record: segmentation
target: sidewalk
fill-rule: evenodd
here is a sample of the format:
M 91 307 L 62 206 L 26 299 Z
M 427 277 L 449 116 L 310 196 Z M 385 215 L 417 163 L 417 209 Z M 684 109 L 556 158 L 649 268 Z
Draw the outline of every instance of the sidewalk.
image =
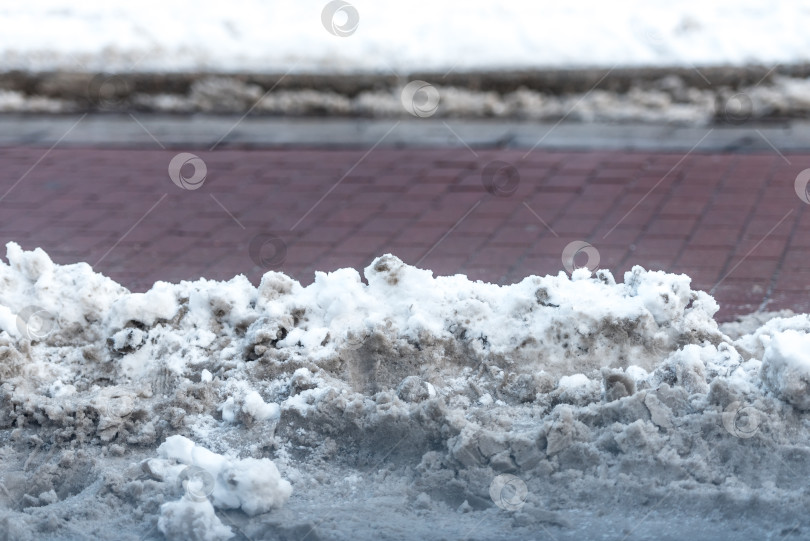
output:
M 692 275 L 694 287 L 712 291 L 722 307 L 721 320 L 760 309 L 810 310 L 810 238 L 802 233 L 810 226 L 810 215 L 793 188 L 798 173 L 810 166 L 810 155 L 769 152 L 740 155 L 717 153 L 599 151 L 513 150 L 384 148 L 352 150 L 192 150 L 207 166 L 207 177 L 199 190 L 181 190 L 169 179 L 168 165 L 179 150 L 142 150 L 20 147 L 0 149 L 0 242 L 17 241 L 26 249 L 42 247 L 59 263 L 85 262 L 134 290 L 146 290 L 154 280 L 227 279 L 242 272 L 255 283 L 268 268 L 284 271 L 302 282 L 311 283 L 315 270 L 328 271 L 343 267 L 363 268 L 376 256 L 388 252 L 437 274 L 465 273 L 471 278 L 506 284 L 530 275 L 563 271 L 562 252 L 571 241 L 587 241 L 599 251 L 600 267 L 612 270 L 618 279 L 634 265 Z M 495 159 L 514 165 L 520 179 L 515 193 L 494 195 L 485 190 L 481 171 Z

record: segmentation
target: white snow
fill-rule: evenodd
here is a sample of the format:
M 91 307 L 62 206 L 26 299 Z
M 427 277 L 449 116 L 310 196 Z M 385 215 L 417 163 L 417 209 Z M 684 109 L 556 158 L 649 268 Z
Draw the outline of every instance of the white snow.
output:
M 772 336 L 763 336 L 762 341 L 766 345 L 761 367 L 763 380 L 780 397 L 800 409 L 806 410 L 810 408 L 810 334 L 791 329 L 780 332 Z
M 575 2 L 535 2 L 526 0 L 498 3 L 479 0 L 460 2 L 352 0 L 360 21 L 355 31 L 344 38 L 328 32 L 321 19 L 327 0 L 233 0 L 227 3 L 191 0 L 126 2 L 122 0 L 40 0 L 34 2 L 7 0 L 0 5 L 0 69 L 52 69 L 112 71 L 193 70 L 283 72 L 288 70 L 333 72 L 429 70 L 596 66 L 614 66 L 802 63 L 810 60 L 810 4 L 803 2 L 772 3 L 765 0 L 681 0 L 628 0 L 616 3 L 587 0 Z M 13 93 L 0 94 L 0 103 L 15 100 Z M 346 11 L 336 14 L 335 24 L 345 23 Z
M 235 396 L 229 396 L 221 406 L 223 420 L 233 423 L 239 422 L 241 420 L 239 416 L 240 412 L 245 414 L 255 421 L 262 422 L 272 420 L 277 422 L 280 414 L 280 408 L 278 404 L 272 403 L 266 403 L 258 392 L 254 390 L 250 390 L 246 386 L 238 384 L 234 386 Z
M 166 461 L 154 460 L 149 462 L 149 467 L 154 471 L 167 472 L 164 480 L 175 483 L 184 468 L 171 468 L 172 463 L 201 468 L 210 475 L 213 481 L 213 486 L 210 496 L 214 507 L 229 509 L 241 509 L 250 516 L 280 507 L 288 500 L 292 492 L 291 484 L 282 478 L 275 464 L 269 459 L 244 458 L 234 460 L 212 452 L 182 436 L 176 435 L 168 438 L 158 449 L 159 456 Z
M 184 496 L 181 500 L 162 504 L 160 509 L 161 514 L 158 520 L 158 528 L 169 540 L 174 541 L 188 540 L 193 541 L 219 541 L 232 538 L 234 534 L 230 528 L 222 523 L 215 513 L 214 508 L 209 500 L 195 501 Z
M 158 319 L 170 320 L 175 315 L 179 307 L 171 285 L 163 282 L 157 282 L 147 293 L 134 293 L 117 299 L 110 308 L 108 325 L 122 327 L 130 321 L 136 321 L 146 326 L 153 326 Z
M 637 266 L 625 275 L 625 284 L 617 284 L 608 271 L 575 270 L 574 276 L 531 276 L 509 287 L 470 281 L 463 275 L 433 277 L 431 271 L 411 267 L 389 254 L 377 259 L 365 271 L 367 286 L 353 268 L 316 274 L 314 283 L 305 287 L 278 273 L 268 272 L 257 289 L 240 275 L 227 282 L 198 281 L 173 284 L 158 282 L 148 293 L 131 293 L 82 264 L 55 266 L 43 251 L 23 252 L 17 244 L 8 244 L 9 265 L 0 264 L 0 308 L 17 315 L 33 304 L 59 316 L 59 326 L 41 340 L 44 344 L 67 345 L 95 337 L 109 337 L 113 355 L 107 357 L 132 381 L 153 381 L 161 369 L 180 375 L 189 367 L 206 365 L 213 356 L 223 362 L 238 358 L 246 346 L 259 356 L 268 350 L 267 342 L 296 359 L 325 360 L 367 338 L 370 329 L 430 349 L 440 342 L 461 340 L 471 353 L 482 358 L 493 356 L 519 361 L 528 369 L 545 370 L 559 377 L 621 362 L 629 353 L 638 358 L 635 364 L 649 370 L 684 335 L 696 333 L 721 337 L 713 317 L 719 305 L 706 293 L 691 290 L 688 276 L 646 271 Z M 231 379 L 228 396 L 238 394 L 239 409 L 260 420 L 275 414 L 255 394 L 243 399 L 250 390 Z M 629 336 L 629 340 L 617 341 L 611 332 Z M 5 329 L 11 338 L 17 338 L 14 329 Z
M 572 374 L 574 375 L 564 376 L 559 380 L 558 385 L 559 388 L 569 390 L 575 389 L 581 387 L 587 386 L 590 382 L 589 378 L 583 374 Z
M 280 409 L 278 405 L 265 403 L 257 391 L 251 391 L 245 396 L 244 400 L 243 411 L 258 421 L 264 421 L 270 419 L 278 419 L 280 413 Z

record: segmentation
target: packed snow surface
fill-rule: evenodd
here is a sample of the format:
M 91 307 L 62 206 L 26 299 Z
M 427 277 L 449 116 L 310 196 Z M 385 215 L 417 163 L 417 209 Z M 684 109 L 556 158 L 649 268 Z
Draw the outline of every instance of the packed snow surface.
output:
M 774 532 L 807 530 L 810 433 L 805 412 L 810 406 L 810 316 L 800 315 L 720 328 L 713 318 L 719 306 L 709 294 L 691 289 L 689 277 L 634 267 L 618 284 L 610 272 L 576 269 L 571 275 L 531 276 L 509 287 L 470 281 L 463 275 L 437 277 L 388 255 L 377 258 L 360 274 L 351 268 L 320 274 L 306 287 L 280 272 L 267 272 L 257 288 L 241 275 L 229 281 L 158 282 L 147 293 L 133 293 L 84 264 L 56 265 L 40 248 L 29 252 L 10 242 L 0 273 L 0 523 L 9 539 L 316 539 L 443 538 L 529 539 L 551 529 L 557 539 L 583 539 L 608 531 L 620 538 L 631 528 L 674 539 L 691 532 L 702 538 L 766 538 Z
M 574 2 L 469 0 L 462 2 L 355 0 L 338 4 L 324 0 L 234 0 L 227 2 L 188 0 L 126 2 L 122 0 L 37 0 L 5 0 L 0 6 L 0 69 L 117 71 L 188 70 L 283 72 L 288 70 L 329 72 L 498 69 L 601 66 L 790 64 L 810 61 L 810 3 L 796 1 L 776 3 L 763 0 L 681 0 L 635 0 L 613 3 L 591 0 Z

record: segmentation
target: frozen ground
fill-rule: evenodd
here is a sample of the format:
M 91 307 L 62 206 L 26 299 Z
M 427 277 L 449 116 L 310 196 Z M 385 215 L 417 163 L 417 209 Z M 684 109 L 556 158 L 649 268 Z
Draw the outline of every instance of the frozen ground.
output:
M 741 539 L 792 539 L 807 536 L 810 429 L 805 412 L 810 406 L 810 316 L 755 317 L 720 328 L 712 317 L 719 307 L 707 293 L 691 290 L 689 277 L 634 268 L 617 284 L 609 272 L 578 269 L 570 276 L 532 276 L 508 287 L 468 281 L 465 276 L 437 277 L 386 254 L 372 262 L 361 277 L 351 268 L 317 276 L 306 288 L 281 273 L 268 272 L 256 288 L 241 275 L 227 282 L 156 283 L 149 292 L 134 294 L 83 264 L 58 266 L 41 250 L 26 252 L 12 242 L 0 270 L 0 527 L 6 539 L 447 539 Z
M 775 3 L 764 0 L 687 0 L 675 3 L 664 0 L 633 0 L 617 3 L 583 0 L 576 2 L 534 2 L 526 0 L 503 3 L 469 0 L 462 3 L 415 0 L 408 2 L 357 0 L 341 9 L 325 0 L 235 0 L 228 3 L 190 0 L 126 2 L 122 1 L 5 0 L 0 7 L 0 69 L 119 71 L 179 70 L 284 72 L 288 70 L 330 72 L 489 69 L 602 66 L 791 64 L 810 61 L 810 5 L 804 2 Z

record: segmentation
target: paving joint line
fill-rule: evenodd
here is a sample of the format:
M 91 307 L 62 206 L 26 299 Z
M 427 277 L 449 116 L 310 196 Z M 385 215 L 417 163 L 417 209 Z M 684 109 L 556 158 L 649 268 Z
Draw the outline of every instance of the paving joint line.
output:
M 418 266 L 430 253 L 444 241 L 446 237 L 450 235 L 477 207 L 481 204 L 484 198 L 482 197 L 458 220 L 454 224 L 450 229 L 446 231 L 440 239 L 426 252 L 417 261 L 413 266 Z
M 605 238 L 597 239 L 598 234 L 603 228 L 607 226 L 609 216 L 619 209 L 622 198 L 626 196 L 628 197 L 632 194 L 631 190 L 635 187 L 639 185 L 639 177 L 650 167 L 654 165 L 653 155 L 649 155 L 646 159 L 644 164 L 638 170 L 634 178 L 624 184 L 621 194 L 614 199 L 611 205 L 604 214 L 598 224 L 596 224 L 587 238 L 590 242 L 592 238 L 597 244 L 594 246 L 599 250 L 599 241 Z M 621 260 L 630 257 L 630 243 L 625 246 L 625 254 Z M 619 264 L 614 269 L 610 269 L 614 276 L 618 274 L 621 264 Z M 655 158 L 661 155 L 654 155 Z
M 787 255 L 790 251 L 792 243 L 800 226 L 801 219 L 806 211 L 806 205 L 801 203 L 795 220 L 779 258 L 776 269 L 772 274 L 771 278 L 762 303 L 758 306 L 758 311 L 763 311 L 772 299 L 775 288 L 783 269 Z
M 702 208 L 698 218 L 678 251 L 670 269 L 676 267 L 692 242 L 695 236 L 700 229 L 711 207 L 715 202 L 719 194 L 723 192 L 727 182 L 732 178 L 729 173 L 729 169 L 725 168 L 719 183 Z M 719 276 L 719 273 L 712 279 L 713 283 Z
M 522 254 L 515 263 L 511 266 L 507 272 L 506 276 L 513 276 L 522 265 L 532 254 L 533 247 L 542 243 L 548 239 L 549 229 L 541 229 L 534 243 L 528 245 Z M 565 160 L 571 153 L 563 151 L 557 151 L 552 154 L 559 156 L 559 160 L 549 170 L 544 178 L 544 182 L 538 184 L 533 193 L 526 197 L 529 198 L 533 196 L 542 196 L 544 187 L 555 175 L 559 174 Z M 576 197 L 574 196 L 563 206 L 558 211 L 548 222 L 550 227 L 574 204 Z M 583 186 L 587 185 L 596 173 L 599 167 L 598 165 L 591 170 L 583 181 Z M 560 238 L 558 233 L 554 238 Z M 561 259 L 562 253 L 559 254 Z
M 789 215 L 793 213 L 796 209 L 791 209 L 747 252 L 711 289 L 708 293 L 713 294 L 717 287 L 731 275 L 765 240 L 787 219 Z
M 360 159 L 355 162 L 325 194 L 289 229 L 292 233 L 320 204 L 327 197 L 373 152 L 394 130 L 402 121 L 397 121 L 377 142 L 362 155 Z
M 653 189 L 648 192 L 643 199 L 645 199 L 659 186 L 663 179 L 675 172 L 676 177 L 672 180 L 671 184 L 659 203 L 654 207 L 652 215 L 639 230 L 633 241 L 628 245 L 628 249 L 624 258 L 619 262 L 617 270 L 626 265 L 635 254 L 635 250 L 631 251 L 629 246 L 637 246 L 648 232 L 650 223 L 656 220 L 669 199 L 671 199 L 673 191 L 682 184 L 685 178 L 685 169 L 677 170 L 677 168 L 684 164 L 689 155 L 688 153 L 673 166 L 662 179 L 657 182 Z M 631 213 L 637 208 L 638 204 L 631 209 Z
M 734 246 L 728 250 L 728 254 L 725 262 L 717 275 L 721 277 L 720 282 L 724 280 L 728 273 L 729 268 L 743 242 L 742 237 L 754 218 L 758 206 L 754 204 L 741 224 Z M 769 181 L 760 185 L 755 201 L 761 201 L 764 193 L 768 189 Z M 734 155 L 734 161 L 732 166 L 728 168 L 728 172 L 738 169 L 741 165 L 742 158 L 738 155 Z M 770 170 L 772 175 L 776 166 L 773 162 Z M 719 283 L 718 281 L 711 289 L 713 291 Z
M 631 213 L 651 195 L 662 182 L 686 160 L 698 147 L 715 129 L 710 129 L 687 153 L 683 155 L 679 161 L 663 176 L 659 180 L 622 218 L 604 235 L 603 240 L 607 238 Z

